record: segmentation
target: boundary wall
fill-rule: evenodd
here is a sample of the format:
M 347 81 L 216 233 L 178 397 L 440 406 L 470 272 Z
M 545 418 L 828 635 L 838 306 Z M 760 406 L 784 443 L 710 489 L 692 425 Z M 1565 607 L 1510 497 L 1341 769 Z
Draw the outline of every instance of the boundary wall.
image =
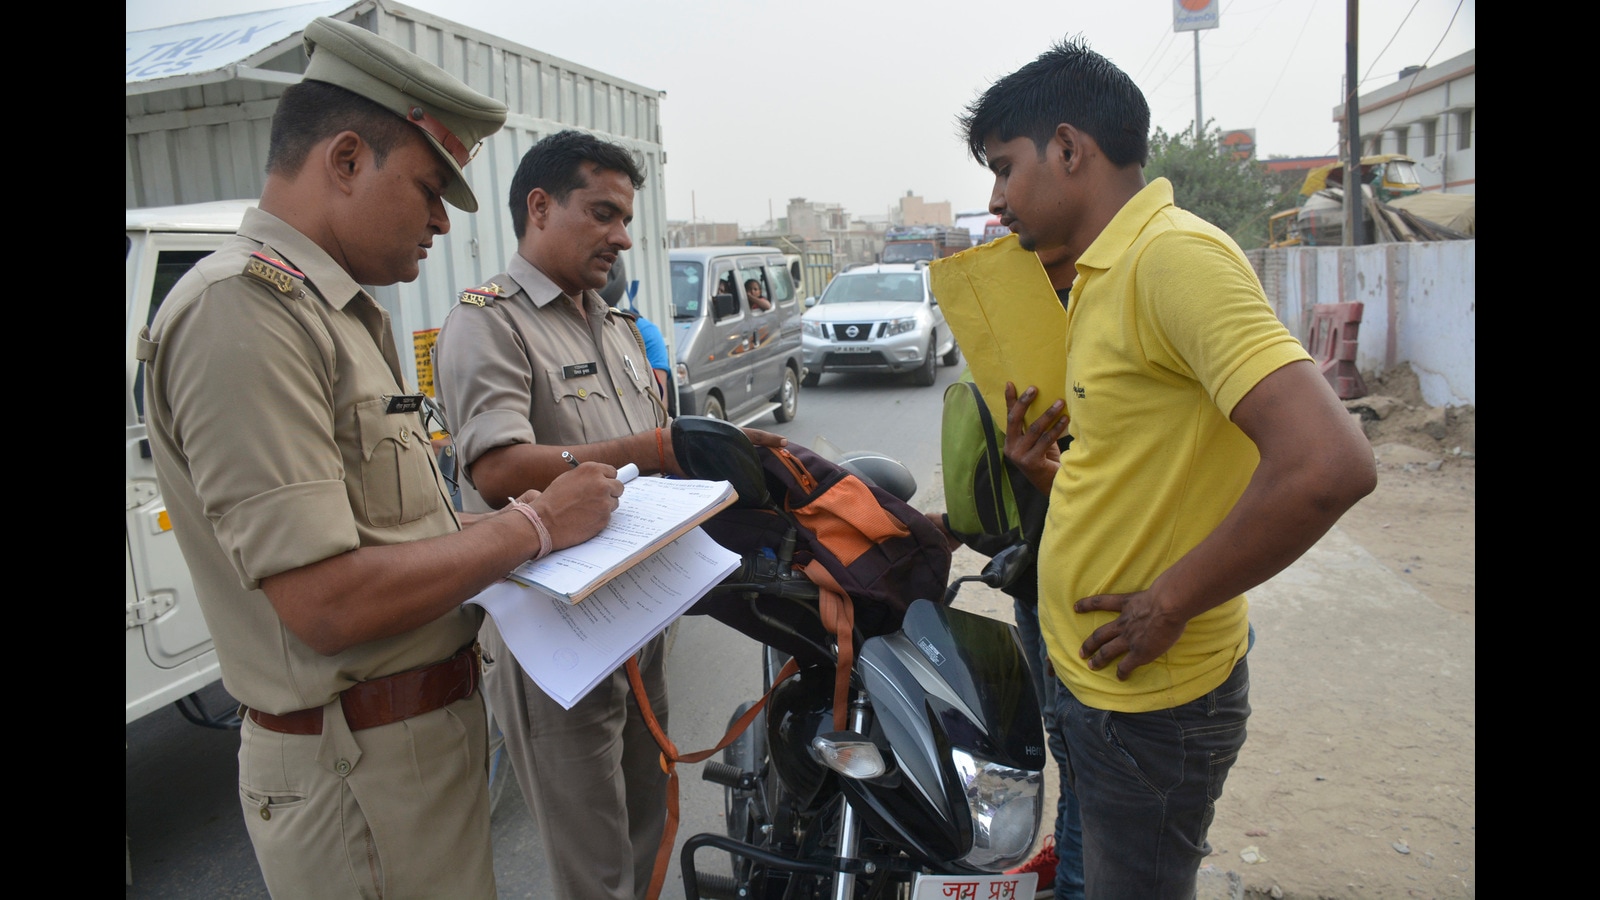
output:
M 1389 243 L 1352 247 L 1297 247 L 1256 249 L 1246 252 L 1278 316 L 1304 345 L 1308 343 L 1315 305 L 1361 301 L 1364 305 L 1355 363 L 1359 371 L 1377 373 L 1408 362 L 1416 373 L 1424 399 L 1432 406 L 1475 405 L 1475 240 Z

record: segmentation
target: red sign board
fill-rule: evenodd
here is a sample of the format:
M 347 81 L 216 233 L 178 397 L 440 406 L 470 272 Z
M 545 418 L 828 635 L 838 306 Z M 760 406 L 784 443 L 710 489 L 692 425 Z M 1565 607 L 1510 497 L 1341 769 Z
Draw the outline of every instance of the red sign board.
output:
M 1237 160 L 1247 160 L 1255 157 L 1255 129 L 1243 129 L 1223 133 L 1220 140 L 1221 150 L 1231 158 Z

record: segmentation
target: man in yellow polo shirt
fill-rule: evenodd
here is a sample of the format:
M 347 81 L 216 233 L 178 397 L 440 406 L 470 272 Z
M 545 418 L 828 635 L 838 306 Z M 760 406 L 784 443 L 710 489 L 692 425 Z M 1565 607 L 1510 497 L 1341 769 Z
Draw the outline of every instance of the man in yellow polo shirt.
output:
M 1127 75 L 1078 40 L 1064 41 L 989 88 L 961 117 L 970 152 L 996 176 L 989 206 L 1031 251 L 1068 254 L 1077 272 L 1067 306 L 1065 385 L 1037 386 L 1065 398 L 1070 450 L 1023 459 L 1032 480 L 1051 495 L 1039 562 L 1041 627 L 1055 674 L 1066 688 L 1057 691 L 1056 716 L 1068 749 L 1063 776 L 1081 804 L 1087 897 L 1192 898 L 1222 782 L 1244 742 L 1248 705 L 1246 592 L 1291 564 L 1377 483 L 1371 448 L 1305 350 L 1277 319 L 1242 251 L 1222 230 L 1174 206 L 1170 182 L 1144 180 L 1150 114 L 1144 97 Z M 1020 399 L 1009 389 L 1008 446 L 1025 446 L 1028 389 Z

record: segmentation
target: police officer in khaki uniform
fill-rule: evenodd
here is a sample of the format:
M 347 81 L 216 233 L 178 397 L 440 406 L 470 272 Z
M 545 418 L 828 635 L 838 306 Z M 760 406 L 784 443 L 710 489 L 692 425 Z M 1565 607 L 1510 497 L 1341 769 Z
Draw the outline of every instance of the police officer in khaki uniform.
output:
M 632 246 L 625 227 L 632 220 L 634 192 L 645 180 L 628 149 L 570 129 L 547 137 L 527 151 L 513 180 L 509 201 L 518 246 L 504 274 L 463 293 L 443 324 L 435 349 L 436 381 L 468 481 L 462 489 L 464 510 L 486 510 L 529 488 L 541 488 L 577 460 L 637 465 L 642 473 L 678 473 L 666 417 L 641 338 L 627 315 L 608 307 L 598 294 L 619 254 Z M 565 900 L 630 900 L 645 896 L 665 822 L 665 777 L 658 752 L 620 668 L 568 711 L 544 693 L 517 665 L 491 619 L 484 624 L 485 690 L 502 728 L 519 783 L 540 827 L 558 895 Z M 663 636 L 645 645 L 638 661 L 650 704 L 663 729 L 668 721 Z M 747 430 L 753 441 L 778 447 L 784 442 L 777 435 Z
M 141 341 L 153 458 L 230 693 L 242 701 L 239 795 L 267 888 L 280 897 L 493 898 L 485 714 L 474 642 L 483 614 L 462 603 L 524 560 L 589 538 L 605 526 L 623 488 L 609 465 L 587 464 L 492 516 L 455 515 L 418 412 L 422 396 L 405 388 L 388 315 L 361 286 L 413 281 L 433 239 L 450 228 L 443 201 L 472 212 L 478 205 L 461 171 L 478 143 L 503 125 L 507 108 L 466 88 L 447 73 L 353 25 L 321 18 L 304 30 L 310 61 L 304 81 L 285 90 L 273 118 L 264 191 L 234 240 L 201 262 L 173 288 Z

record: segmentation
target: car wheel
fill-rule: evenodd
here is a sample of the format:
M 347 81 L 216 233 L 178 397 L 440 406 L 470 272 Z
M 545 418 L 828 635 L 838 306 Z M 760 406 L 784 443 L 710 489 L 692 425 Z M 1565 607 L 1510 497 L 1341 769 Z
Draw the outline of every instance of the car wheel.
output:
M 933 386 L 936 381 L 936 371 L 937 361 L 935 340 L 931 338 L 926 351 L 923 365 L 916 371 L 915 376 L 916 383 L 921 386 Z
M 778 423 L 787 423 L 795 417 L 798 408 L 799 380 L 793 368 L 785 365 L 782 386 L 778 395 L 775 399 L 779 404 L 774 413 L 775 418 Z
M 712 418 L 726 420 L 726 415 L 720 399 L 713 395 L 708 397 L 704 405 L 702 415 Z
M 807 387 L 813 387 L 817 386 L 820 380 L 821 372 L 813 369 L 808 371 L 801 382 L 802 386 Z
M 952 340 L 952 345 L 950 351 L 943 356 L 941 360 L 944 366 L 951 367 L 956 366 L 960 361 L 961 357 L 959 345 Z

